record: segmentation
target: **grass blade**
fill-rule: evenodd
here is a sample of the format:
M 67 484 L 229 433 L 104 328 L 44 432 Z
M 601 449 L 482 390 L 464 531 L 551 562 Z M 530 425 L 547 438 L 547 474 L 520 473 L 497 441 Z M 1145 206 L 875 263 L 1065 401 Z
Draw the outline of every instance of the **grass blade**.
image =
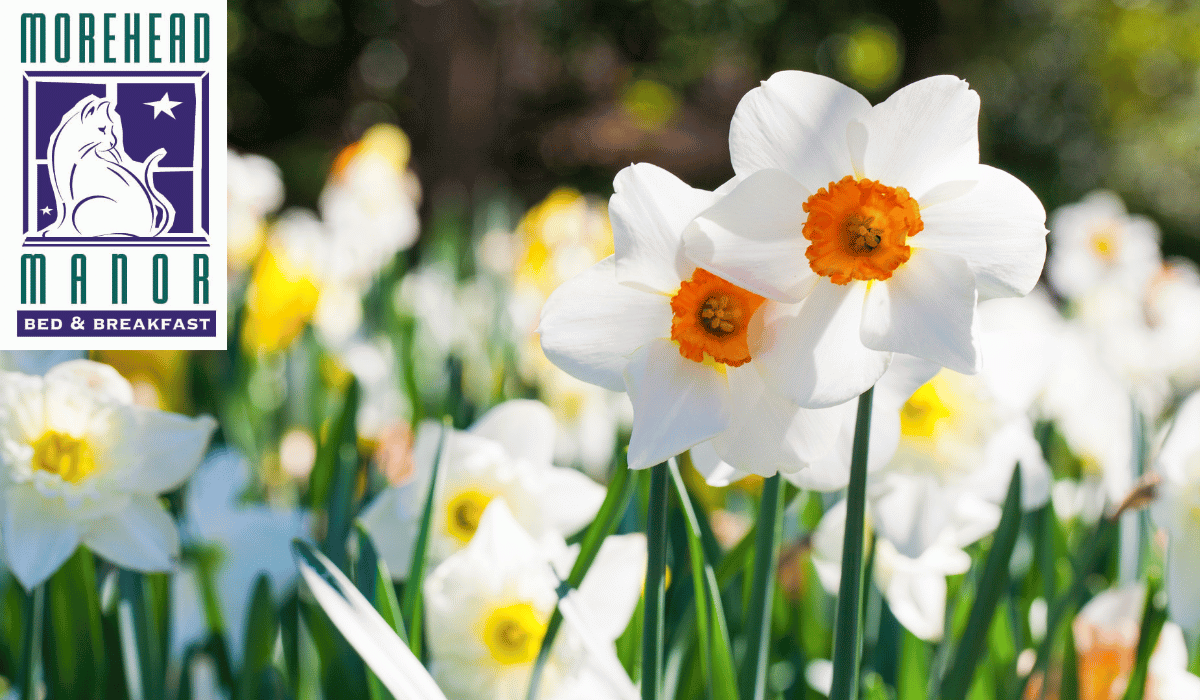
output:
M 145 587 L 145 577 L 140 573 L 123 569 L 118 572 L 118 618 L 126 681 L 131 700 L 161 700 L 165 697 L 163 661 L 160 652 L 162 648 L 157 629 L 151 619 L 151 612 Z
M 852 453 L 850 477 L 847 498 L 847 510 L 834 638 L 833 671 L 830 700 L 854 700 L 858 693 L 861 660 L 862 594 L 865 572 L 863 554 L 866 478 L 873 391 L 871 387 L 859 397 Z
M 342 409 L 318 455 L 330 469 L 326 505 L 328 520 L 326 535 L 322 550 L 338 567 L 345 567 L 347 560 L 347 547 L 354 511 L 354 487 L 358 471 L 358 461 L 356 421 L 360 392 L 358 382 L 352 379 L 346 391 Z
M 97 696 L 101 691 L 100 685 L 105 668 L 105 654 L 93 557 L 86 548 L 78 547 L 74 554 L 46 583 L 45 589 L 48 624 L 45 641 L 47 656 L 44 668 L 45 680 L 50 697 L 73 698 L 89 698 Z
M 405 583 L 401 605 L 403 621 L 409 633 L 408 640 L 409 647 L 419 659 L 421 653 L 422 641 L 421 637 L 422 625 L 420 614 L 421 604 L 422 586 L 426 569 L 426 559 L 435 499 L 438 487 L 441 458 L 452 430 L 448 417 L 443 419 L 443 429 L 431 468 L 430 485 L 423 508 L 421 520 L 410 566 L 409 574 Z
M 964 632 L 947 674 L 942 683 L 941 697 L 945 700 L 963 700 L 970 688 L 975 669 L 979 662 L 998 603 L 1008 584 L 1009 578 L 1008 568 L 1020 529 L 1022 511 L 1021 504 L 1021 470 L 1018 464 L 1014 469 L 1003 508 L 1001 519 L 988 554 Z
M 1147 586 L 1147 592 L 1137 648 L 1137 654 L 1134 667 L 1129 677 L 1128 685 L 1123 700 L 1142 700 L 1144 696 L 1148 677 L 1149 662 L 1166 619 L 1166 609 L 1155 604 L 1159 591 L 1159 583 L 1152 578 Z
M 279 624 L 279 619 L 272 594 L 270 580 L 266 574 L 260 574 L 255 582 L 247 615 L 245 645 L 240 675 L 238 697 L 248 700 L 257 697 L 257 690 L 266 671 L 271 666 Z
M 610 480 L 605 498 L 593 521 L 586 530 L 580 545 L 580 551 L 565 582 L 572 588 L 578 587 L 595 559 L 605 538 L 614 533 L 633 495 L 636 484 L 624 460 L 619 460 Z M 550 619 L 531 673 L 527 699 L 536 700 L 543 670 L 562 622 L 562 617 L 556 605 Z
M 22 634 L 20 664 L 16 681 L 19 700 L 35 700 L 39 695 L 37 691 L 41 674 L 41 657 L 45 596 L 44 585 L 38 585 L 31 591 L 25 593 L 22 609 Z
M 652 467 L 648 509 L 647 537 L 648 551 L 648 563 L 644 593 L 645 602 L 642 641 L 642 700 L 659 700 L 662 687 L 665 589 L 664 584 L 667 548 L 668 478 L 667 466 L 665 462 Z
M 739 680 L 740 696 L 749 700 L 764 700 L 766 693 L 766 675 L 770 646 L 771 620 L 779 546 L 782 534 L 782 523 L 783 491 L 779 474 L 764 479 L 755 545 L 754 569 L 749 606 L 747 610 L 746 625 L 747 650 Z

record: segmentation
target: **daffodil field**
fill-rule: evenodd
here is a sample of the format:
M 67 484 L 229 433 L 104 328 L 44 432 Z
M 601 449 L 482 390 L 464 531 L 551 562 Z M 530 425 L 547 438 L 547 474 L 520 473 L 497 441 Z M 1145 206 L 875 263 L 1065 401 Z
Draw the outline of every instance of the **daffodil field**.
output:
M 1200 198 L 1198 11 L 1172 2 L 937 4 L 812 9 L 784 1 L 557 3 L 489 0 L 230 2 L 229 294 L 228 351 L 0 352 L 0 690 L 16 700 L 817 700 L 1200 700 Z M 339 116 L 340 132 L 299 128 Z M 1004 42 L 978 28 L 1003 19 Z

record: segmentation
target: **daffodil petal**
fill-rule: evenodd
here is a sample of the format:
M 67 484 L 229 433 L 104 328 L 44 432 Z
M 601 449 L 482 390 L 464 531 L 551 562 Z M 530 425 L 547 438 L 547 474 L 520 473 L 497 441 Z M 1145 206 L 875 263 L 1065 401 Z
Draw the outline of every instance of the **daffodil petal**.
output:
M 646 344 L 633 355 L 625 372 L 627 390 L 634 407 L 634 423 L 629 444 L 628 461 L 630 469 L 641 469 L 660 463 L 703 441 L 708 440 L 727 428 L 730 420 L 727 381 L 716 369 L 682 357 L 676 345 L 670 341 L 659 339 Z
M 684 260 L 681 249 L 681 234 L 690 220 L 713 203 L 716 197 L 713 193 L 692 188 L 667 171 L 646 162 L 624 168 L 616 176 L 609 210 L 612 223 L 616 264 L 616 277 L 618 281 L 653 292 L 674 293 L 681 281 L 690 277 L 692 269 Z
M 138 407 L 124 407 L 114 412 L 111 425 L 114 432 L 121 439 L 107 451 L 106 461 L 114 467 L 100 478 L 115 483 L 122 489 L 132 493 L 157 494 L 172 490 L 182 484 L 195 470 L 203 458 L 216 423 L 210 416 L 191 418 L 177 414 Z
M 865 284 L 856 282 L 839 286 L 822 279 L 802 304 L 787 307 L 767 304 L 760 312 L 773 316 L 764 318 L 764 328 L 753 361 L 770 387 L 804 407 L 821 408 L 837 405 L 857 396 L 873 385 L 885 373 L 891 353 L 866 347 L 860 339 L 860 330 Z
M 410 570 L 417 530 L 417 513 L 412 512 L 403 488 L 392 487 L 379 493 L 358 519 L 370 536 L 378 556 L 385 562 L 394 580 L 405 580 Z
M 982 298 L 1022 296 L 1030 292 L 1040 277 L 1046 259 L 1046 214 L 1040 200 L 1023 182 L 1005 172 L 985 165 L 976 165 L 973 170 L 978 180 L 976 186 L 960 196 L 927 207 L 922 201 L 921 217 L 925 227 L 911 242 L 922 247 L 956 255 L 964 259 L 974 274 Z
M 722 487 L 748 476 L 745 472 L 741 472 L 722 460 L 716 451 L 713 440 L 708 440 L 694 446 L 689 450 L 693 466 L 698 473 L 702 475 L 710 486 Z
M 914 635 L 923 640 L 934 642 L 940 641 L 944 633 L 944 613 L 946 602 L 947 588 L 945 576 L 936 572 L 909 571 L 893 575 L 885 590 L 888 606 L 901 624 Z
M 34 487 L 26 484 L 9 487 L 6 491 L 3 534 L 6 560 L 9 568 L 27 591 L 45 581 L 72 555 L 80 542 L 80 532 L 63 500 L 58 498 L 48 499 L 39 494 Z
M 637 289 L 617 283 L 614 258 L 610 256 L 563 284 L 551 294 L 543 307 L 539 329 L 542 347 L 547 357 L 556 365 L 579 379 L 616 391 L 624 391 L 623 372 L 632 354 L 652 339 L 669 337 L 672 314 L 668 296 Z
M 713 444 L 723 461 L 744 472 L 770 476 L 776 473 L 793 473 L 806 468 L 814 460 L 827 454 L 832 447 L 840 424 L 840 413 L 836 408 L 820 409 L 804 409 L 770 390 L 752 364 L 728 370 L 731 399 L 731 423 L 728 429 L 713 439 Z
M 1196 544 L 1200 539 L 1200 526 L 1192 522 L 1186 527 L 1170 533 L 1167 578 L 1168 606 L 1172 619 L 1186 629 L 1196 629 L 1200 622 L 1200 598 L 1196 594 L 1196 582 L 1200 580 L 1200 548 Z
M 539 474 L 540 485 L 543 489 L 540 506 L 544 517 L 554 531 L 567 535 L 575 533 L 593 520 L 605 497 L 606 489 L 585 475 L 573 469 L 552 467 Z
M 862 316 L 861 335 L 863 345 L 877 350 L 900 352 L 930 360 L 955 371 L 972 374 L 979 370 L 980 357 L 974 326 L 977 295 L 974 278 L 966 262 L 960 257 L 932 250 L 914 249 L 911 258 L 886 281 L 873 283 L 868 291 Z
M 639 533 L 607 537 L 601 545 L 596 557 L 580 585 L 576 597 L 587 612 L 593 632 L 606 642 L 611 642 L 621 635 L 634 611 L 642 592 L 647 562 L 647 547 L 645 535 Z
M 789 173 L 811 192 L 853 173 L 847 130 L 852 119 L 865 117 L 871 110 L 870 103 L 856 91 L 828 77 L 797 71 L 785 71 L 777 73 L 744 96 L 737 107 L 730 128 L 730 151 L 733 169 L 741 178 L 761 169 L 777 168 Z
M 819 278 L 811 269 L 805 254 L 810 242 L 799 233 L 807 216 L 802 207 L 810 193 L 791 176 L 780 170 L 763 170 L 748 175 L 731 192 L 699 215 L 684 231 L 684 248 L 686 255 L 700 266 L 759 295 L 781 301 L 796 302 L 807 296 Z
M 179 536 L 174 522 L 155 497 L 143 494 L 134 494 L 124 509 L 89 523 L 82 537 L 83 544 L 96 553 L 126 569 L 141 571 L 168 571 L 179 554 Z
M 944 528 L 951 524 L 952 513 L 946 502 L 948 495 L 933 476 L 915 474 L 885 473 L 870 490 L 870 509 L 872 520 L 880 534 L 893 544 L 901 555 L 914 559 L 919 557 L 937 538 Z
M 500 443 L 511 457 L 526 460 L 535 465 L 551 464 L 554 451 L 554 438 L 557 428 L 553 414 L 545 404 L 531 400 L 509 400 L 491 409 L 472 425 L 468 432 Z
M 863 165 L 866 177 L 892 187 L 904 187 L 914 197 L 947 180 L 961 179 L 961 172 L 979 163 L 978 129 L 979 97 L 964 80 L 944 75 L 927 78 L 900 89 L 861 118 L 868 133 Z

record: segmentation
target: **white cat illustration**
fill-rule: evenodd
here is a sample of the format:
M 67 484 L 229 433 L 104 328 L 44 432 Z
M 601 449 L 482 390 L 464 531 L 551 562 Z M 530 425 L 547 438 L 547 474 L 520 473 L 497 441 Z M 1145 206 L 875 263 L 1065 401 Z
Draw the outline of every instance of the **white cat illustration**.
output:
M 113 101 L 88 95 L 64 115 L 60 124 L 51 136 L 48 148 L 51 184 L 59 207 L 57 220 L 41 231 L 42 235 L 115 236 L 153 237 L 171 229 L 175 214 L 173 206 L 154 188 L 152 176 L 159 160 L 167 154 L 165 149 L 158 149 L 143 162 L 131 159 L 124 151 L 121 122 Z

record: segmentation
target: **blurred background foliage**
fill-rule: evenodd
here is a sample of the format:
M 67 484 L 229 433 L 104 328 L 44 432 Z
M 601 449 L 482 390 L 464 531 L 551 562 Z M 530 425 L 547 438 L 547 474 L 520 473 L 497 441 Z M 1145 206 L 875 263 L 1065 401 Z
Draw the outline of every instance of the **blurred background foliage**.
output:
M 947 72 L 965 77 L 982 96 L 982 160 L 1012 172 L 1033 186 L 1050 210 L 1099 186 L 1117 190 L 1136 211 L 1151 214 L 1164 225 L 1166 253 L 1200 258 L 1200 197 L 1200 133 L 1194 117 L 1200 107 L 1200 7 L 1182 0 L 816 0 L 230 0 L 230 144 L 240 150 L 261 153 L 281 164 L 289 204 L 313 206 L 335 154 L 377 121 L 396 123 L 412 138 L 414 166 L 427 195 L 421 213 L 425 223 L 446 205 L 457 206 L 501 187 L 529 206 L 563 183 L 600 196 L 609 193 L 614 172 L 631 162 L 648 161 L 665 167 L 695 186 L 715 187 L 731 176 L 726 141 L 729 120 L 742 94 L 776 70 L 797 69 L 824 73 L 852 85 L 877 102 L 900 86 L 927 76 Z

